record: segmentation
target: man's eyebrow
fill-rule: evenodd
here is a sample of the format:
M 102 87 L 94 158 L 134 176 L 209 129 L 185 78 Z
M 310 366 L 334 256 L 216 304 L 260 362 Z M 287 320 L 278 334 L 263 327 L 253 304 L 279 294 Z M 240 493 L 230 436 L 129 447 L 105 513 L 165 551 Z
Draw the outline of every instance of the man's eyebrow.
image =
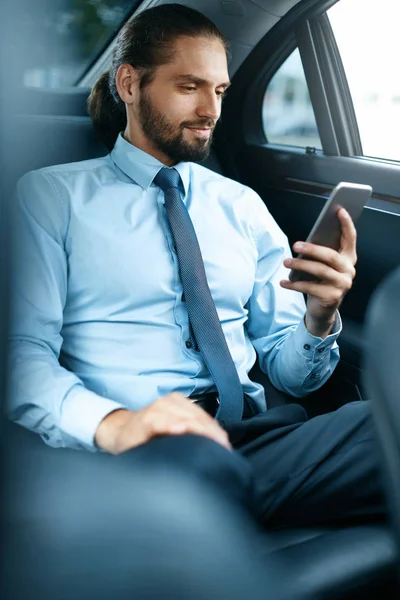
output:
M 172 81 L 177 81 L 175 82 L 184 81 L 190 81 L 199 85 L 209 84 L 210 83 L 206 80 L 189 73 L 190 74 L 185 74 L 179 75 L 172 77 Z M 229 82 L 224 82 L 217 85 L 216 87 L 222 87 L 226 90 L 231 84 L 230 80 Z

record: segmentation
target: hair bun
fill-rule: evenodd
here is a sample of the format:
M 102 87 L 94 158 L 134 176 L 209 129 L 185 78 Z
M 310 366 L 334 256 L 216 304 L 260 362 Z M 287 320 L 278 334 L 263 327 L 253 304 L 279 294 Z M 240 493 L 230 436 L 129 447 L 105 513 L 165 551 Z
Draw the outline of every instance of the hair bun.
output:
M 123 104 L 119 105 L 116 103 L 110 89 L 109 77 L 110 73 L 106 70 L 98 79 L 94 85 L 88 98 L 87 104 L 88 112 L 93 122 L 95 133 L 99 140 L 111 151 L 120 132 L 125 129 L 126 123 L 126 112 Z

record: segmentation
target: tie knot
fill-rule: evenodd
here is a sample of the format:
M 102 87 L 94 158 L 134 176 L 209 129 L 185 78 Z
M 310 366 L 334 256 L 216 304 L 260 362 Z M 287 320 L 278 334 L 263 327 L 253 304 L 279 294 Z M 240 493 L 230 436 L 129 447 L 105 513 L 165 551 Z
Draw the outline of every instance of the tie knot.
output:
M 161 188 L 164 192 L 170 188 L 178 188 L 178 185 L 181 178 L 179 172 L 174 168 L 163 167 L 157 174 L 154 179 L 154 183 Z

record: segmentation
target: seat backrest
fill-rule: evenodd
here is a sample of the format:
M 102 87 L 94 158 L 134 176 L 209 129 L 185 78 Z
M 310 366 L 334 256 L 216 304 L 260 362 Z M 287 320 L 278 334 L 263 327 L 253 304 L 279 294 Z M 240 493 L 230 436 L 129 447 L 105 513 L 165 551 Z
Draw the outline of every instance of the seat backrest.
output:
M 108 152 L 106 147 L 96 139 L 93 131 L 91 118 L 83 116 L 37 115 L 20 115 L 16 118 L 20 127 L 16 127 L 12 142 L 15 146 L 14 153 L 17 158 L 14 175 L 18 177 L 28 171 L 48 166 L 84 160 L 104 156 Z
M 386 482 L 389 503 L 397 538 L 400 557 L 400 267 L 379 286 L 371 299 L 366 319 L 366 351 L 364 370 L 365 386 L 371 401 L 386 474 Z

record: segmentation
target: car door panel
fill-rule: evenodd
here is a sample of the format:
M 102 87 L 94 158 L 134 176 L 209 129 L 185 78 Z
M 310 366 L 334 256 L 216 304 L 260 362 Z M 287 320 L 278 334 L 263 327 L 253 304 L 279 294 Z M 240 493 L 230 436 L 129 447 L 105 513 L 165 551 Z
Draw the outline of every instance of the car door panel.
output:
M 294 159 L 289 169 L 286 164 L 279 170 L 279 157 L 283 163 L 284 151 L 278 157 L 263 147 L 246 146 L 237 163 L 241 166 L 241 179 L 257 191 L 280 226 L 288 236 L 291 245 L 297 240 L 306 238 L 326 200 L 329 190 L 322 196 L 318 189 L 319 181 L 334 187 L 339 181 L 349 181 L 382 185 L 376 191 L 391 195 L 395 190 L 391 189 L 390 180 L 391 170 L 387 170 L 388 180 L 379 181 L 383 174 L 366 168 L 366 161 L 357 159 L 330 157 L 301 157 L 296 171 Z M 357 223 L 358 237 L 357 247 L 358 251 L 357 276 L 351 291 L 345 299 L 341 311 L 344 317 L 362 323 L 368 302 L 373 291 L 380 281 L 400 263 L 400 245 L 399 241 L 400 221 L 400 204 L 383 200 L 379 197 L 371 199 Z M 293 178 L 301 175 L 304 182 L 317 182 L 318 194 L 294 190 Z M 290 173 L 292 179 L 285 178 L 285 171 Z M 400 170 L 397 166 L 396 173 L 397 181 L 400 174 Z M 381 210 L 383 204 L 388 210 Z M 377 201 L 379 208 L 373 206 Z
M 400 206 L 397 202 L 395 181 L 399 176 L 399 168 L 395 166 L 384 167 L 363 159 L 306 155 L 304 150 L 293 151 L 285 149 L 273 149 L 252 144 L 243 144 L 235 159 L 241 180 L 257 191 L 273 216 L 288 237 L 291 246 L 298 240 L 304 240 L 307 236 L 333 187 L 340 181 L 349 181 L 372 184 L 378 193 L 374 194 L 357 223 L 358 236 L 357 249 L 358 254 L 357 273 L 352 289 L 345 298 L 340 310 L 343 322 L 343 329 L 338 341 L 341 353 L 341 361 L 333 379 L 343 383 L 340 393 L 348 398 L 358 399 L 361 387 L 361 372 L 363 353 L 363 320 L 370 297 L 381 280 L 400 263 L 399 229 L 400 225 Z M 317 396 L 324 395 L 324 404 L 329 395 L 327 390 L 333 388 L 330 384 L 323 386 Z M 349 385 L 353 387 L 350 392 Z

